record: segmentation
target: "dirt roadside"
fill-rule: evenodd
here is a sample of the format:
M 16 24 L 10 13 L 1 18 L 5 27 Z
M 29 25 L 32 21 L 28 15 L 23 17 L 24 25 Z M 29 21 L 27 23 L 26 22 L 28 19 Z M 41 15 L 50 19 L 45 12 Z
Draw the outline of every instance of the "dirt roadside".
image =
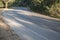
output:
M 9 26 L 10 25 L 8 25 L 4 22 L 2 18 L 4 18 L 0 16 L 0 40 L 21 40 L 19 36 L 14 33 L 15 32 L 11 30 Z

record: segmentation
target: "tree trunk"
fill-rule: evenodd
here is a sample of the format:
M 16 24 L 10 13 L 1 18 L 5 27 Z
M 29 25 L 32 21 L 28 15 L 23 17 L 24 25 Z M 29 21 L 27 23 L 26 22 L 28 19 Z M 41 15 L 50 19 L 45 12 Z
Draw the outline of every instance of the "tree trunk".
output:
M 6 1 L 5 6 L 5 8 L 8 8 L 8 3 Z

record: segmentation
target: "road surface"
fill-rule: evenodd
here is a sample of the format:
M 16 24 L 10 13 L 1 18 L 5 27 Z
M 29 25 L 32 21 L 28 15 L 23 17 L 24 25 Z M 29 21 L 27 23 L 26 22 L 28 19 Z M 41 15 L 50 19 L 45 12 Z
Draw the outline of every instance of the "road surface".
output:
M 19 9 L 12 9 L 14 10 L 7 9 L 9 10 L 4 10 L 3 13 L 4 18 L 5 22 L 9 25 L 12 30 L 14 30 L 15 33 L 20 36 L 21 40 L 60 40 L 60 21 L 51 20 L 40 17 L 32 15 L 33 14 L 34 14 L 36 13 L 31 12 L 26 10 L 26 11 L 21 9 L 17 10 Z M 38 14 L 36 14 L 36 15 L 37 15 Z

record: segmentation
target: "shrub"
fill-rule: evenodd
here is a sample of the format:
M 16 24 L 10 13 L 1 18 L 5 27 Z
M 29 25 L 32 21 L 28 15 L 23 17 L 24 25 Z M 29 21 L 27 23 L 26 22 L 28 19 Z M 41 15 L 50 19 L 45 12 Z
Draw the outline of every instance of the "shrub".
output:
M 50 16 L 58 18 L 60 18 L 60 3 L 56 3 L 54 6 L 53 4 L 49 10 Z
M 38 12 L 42 12 L 42 14 L 48 15 L 54 17 L 60 18 L 60 0 L 30 0 L 28 4 L 29 7 L 34 11 Z

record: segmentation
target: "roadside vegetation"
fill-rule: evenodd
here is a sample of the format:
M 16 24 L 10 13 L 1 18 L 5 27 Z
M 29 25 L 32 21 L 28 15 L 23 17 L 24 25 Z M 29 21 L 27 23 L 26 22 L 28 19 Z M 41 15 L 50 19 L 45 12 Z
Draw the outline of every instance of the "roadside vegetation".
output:
M 11 1 L 7 3 L 9 4 L 5 7 L 9 6 L 7 7 L 22 7 L 20 6 L 28 7 L 33 11 L 38 12 L 45 15 L 57 18 L 60 18 L 60 0 L 11 0 Z M 2 7 L 2 5 L 4 5 L 1 1 L 0 5 L 1 3 L 0 7 Z M 5 3 L 6 3 L 6 2 L 5 1 Z
M 60 0 L 24 0 L 23 3 L 25 4 L 21 4 L 28 7 L 32 9 L 30 10 L 36 11 L 34 12 L 38 12 L 45 15 L 57 18 L 60 18 Z

